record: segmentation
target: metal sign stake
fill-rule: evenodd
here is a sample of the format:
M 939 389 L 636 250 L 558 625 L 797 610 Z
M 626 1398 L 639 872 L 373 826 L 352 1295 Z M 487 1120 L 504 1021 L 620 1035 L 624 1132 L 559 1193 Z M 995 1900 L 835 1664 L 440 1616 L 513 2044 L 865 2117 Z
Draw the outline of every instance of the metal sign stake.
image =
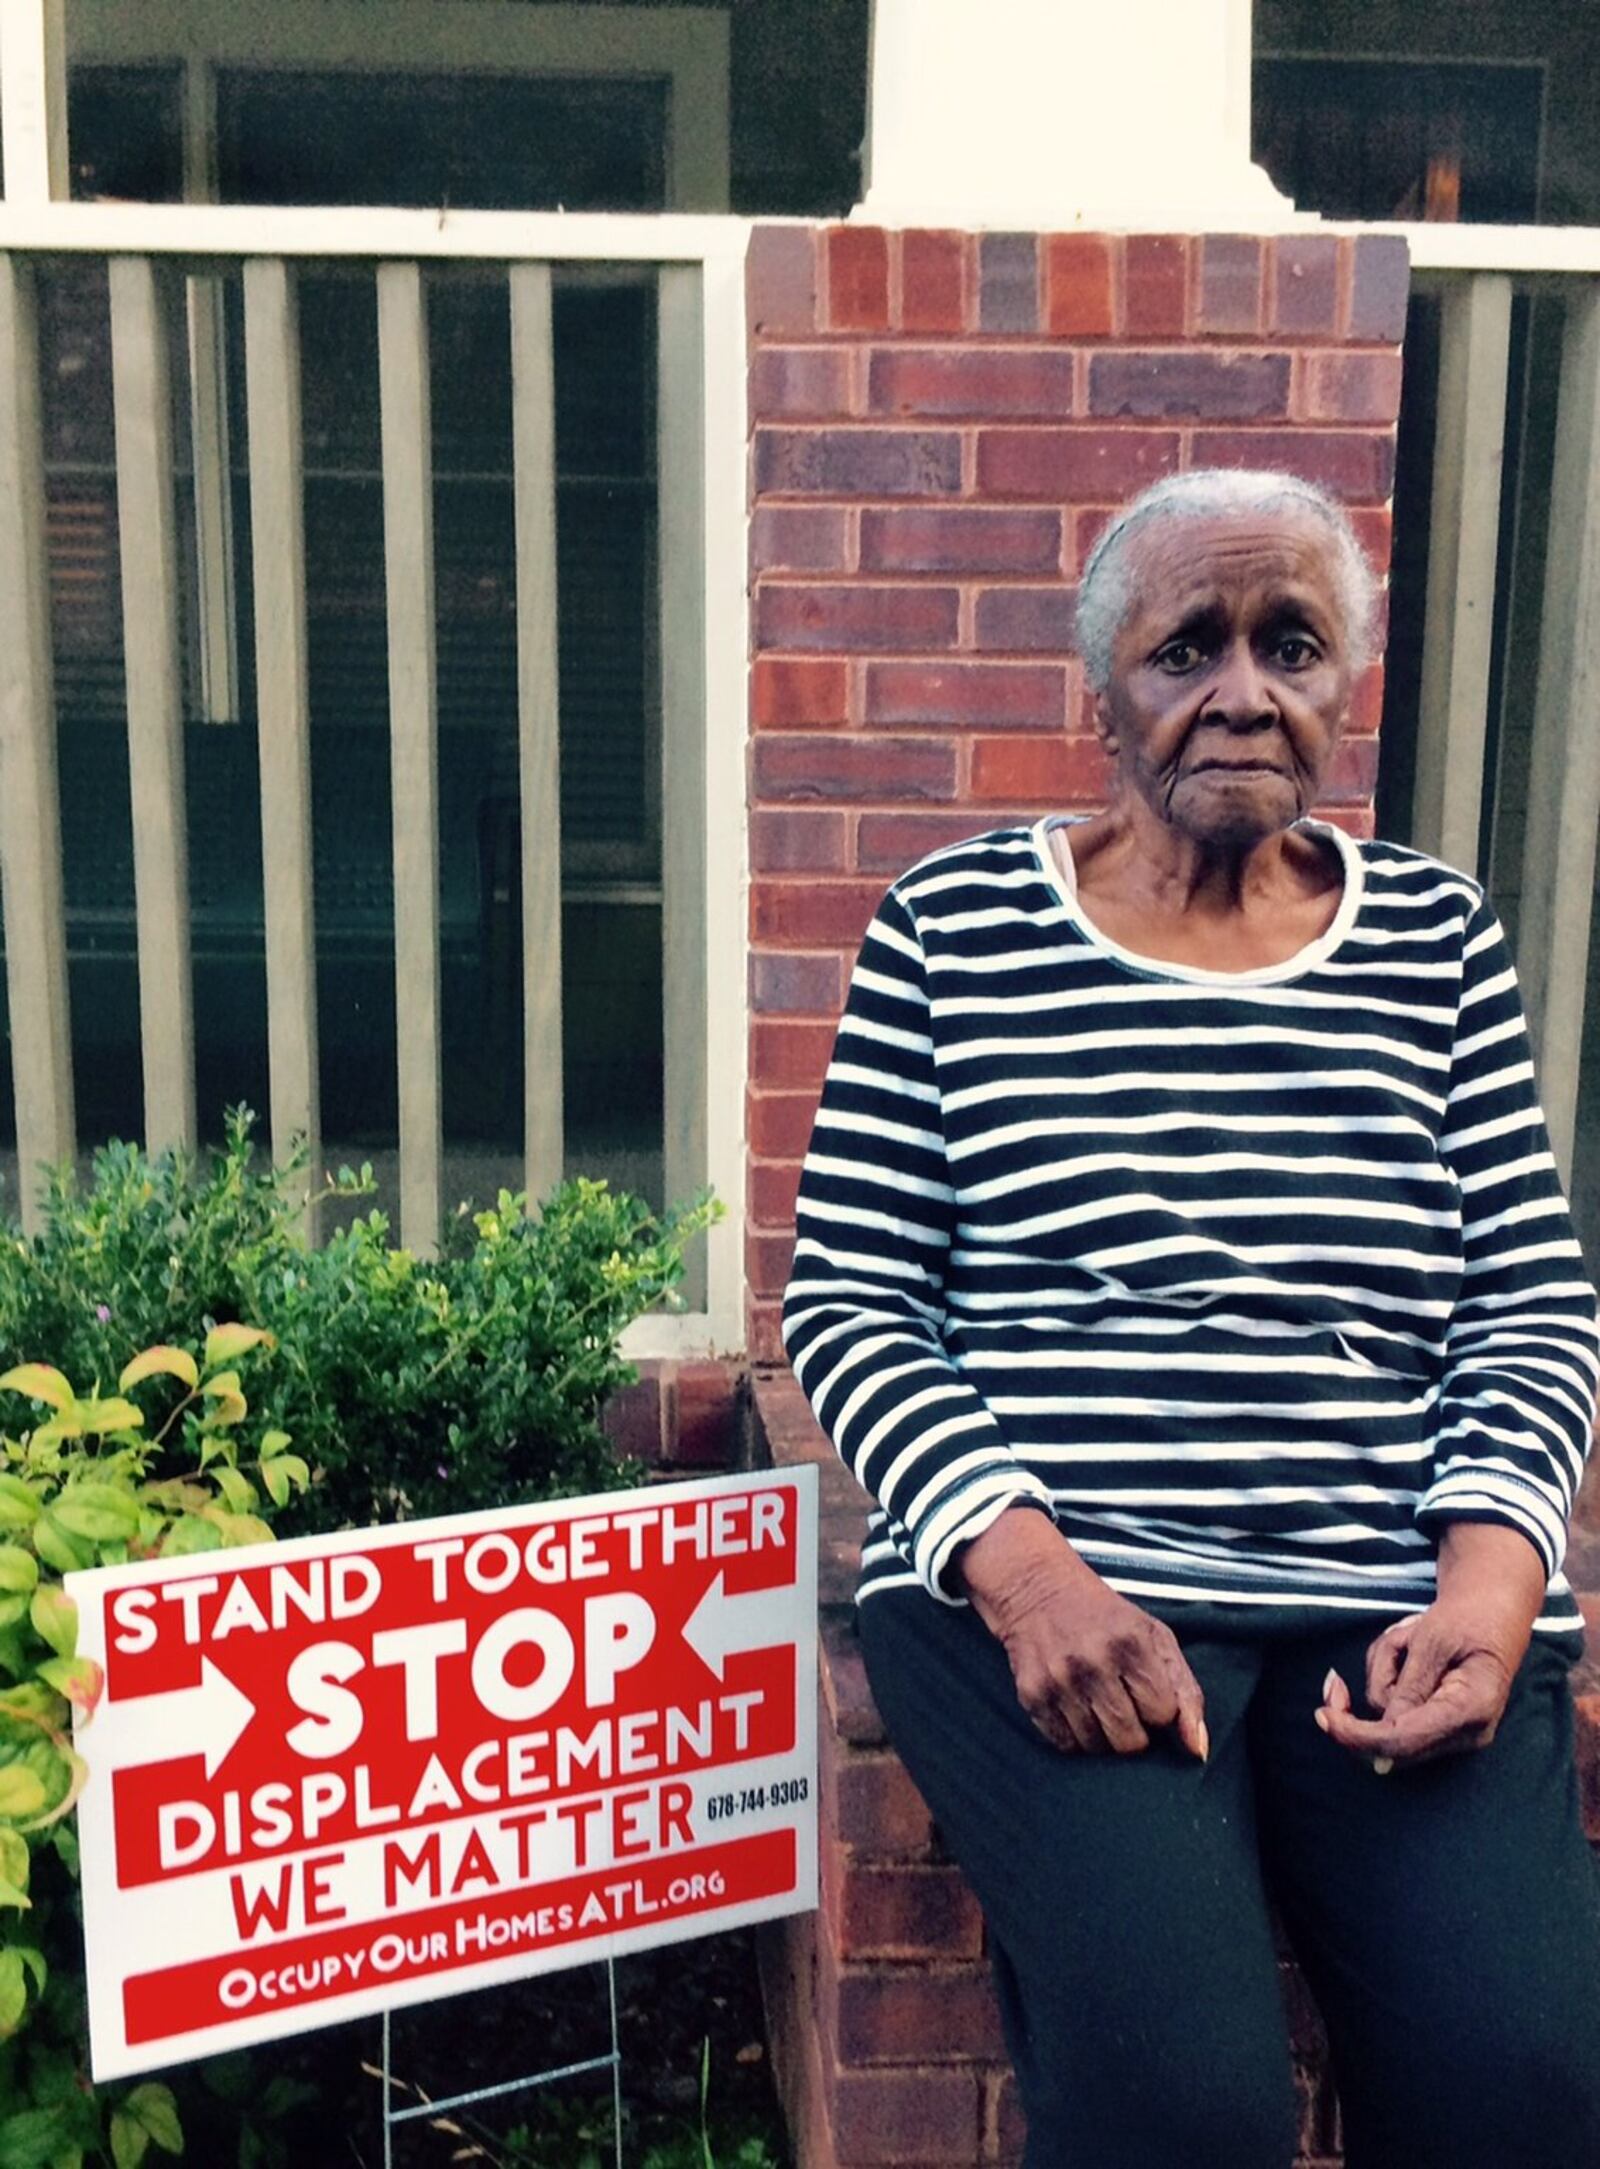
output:
M 622 2124 L 621 2054 L 614 1959 L 605 1960 L 611 2045 L 609 2053 L 528 2074 L 436 2100 L 427 2101 L 398 2110 L 392 2107 L 393 2088 L 391 2011 L 382 2013 L 381 2081 L 383 2106 L 383 2169 L 394 2169 L 394 2130 L 404 2123 L 425 2118 L 434 2118 L 522 2090 L 538 2088 L 598 2070 L 611 2069 L 612 2085 L 615 2169 L 624 2169 Z

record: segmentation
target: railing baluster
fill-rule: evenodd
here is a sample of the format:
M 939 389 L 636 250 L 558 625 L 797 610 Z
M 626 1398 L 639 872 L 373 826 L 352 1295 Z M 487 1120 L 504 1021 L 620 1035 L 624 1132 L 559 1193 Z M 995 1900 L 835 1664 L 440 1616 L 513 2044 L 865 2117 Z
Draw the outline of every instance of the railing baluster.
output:
M 1600 801 L 1600 281 L 1590 280 L 1568 301 L 1564 332 L 1525 841 L 1518 956 L 1553 1147 L 1564 1172 L 1570 1173 L 1576 1120 Z
M 1473 875 L 1478 867 L 1503 458 L 1512 289 L 1509 277 L 1479 274 L 1453 284 L 1444 296 L 1412 842 Z
M 146 258 L 119 257 L 109 264 L 118 514 L 136 912 L 145 1139 L 150 1151 L 193 1147 L 196 1138 L 191 950 L 182 724 L 181 659 L 168 344 L 154 268 Z
M 0 149 L 3 153 L 5 202 L 9 205 L 67 201 L 70 194 L 65 8 L 63 0 L 0 0 Z
M 684 1200 L 703 1186 L 707 1176 L 707 986 L 705 713 L 704 470 L 702 275 L 697 267 L 670 266 L 658 272 L 658 491 L 660 648 L 662 680 L 662 935 L 664 966 L 664 1191 L 668 1203 Z M 693 1309 L 705 1303 L 704 1249 L 696 1245 L 681 1290 Z
M 75 1140 L 48 581 L 35 291 L 31 267 L 0 253 L 0 859 L 21 1214 L 25 1228 L 36 1229 L 41 1218 L 38 1169 L 70 1159 Z
M 518 263 L 510 271 L 518 674 L 523 971 L 524 1124 L 527 1189 L 531 1201 L 542 1199 L 563 1177 L 564 1151 L 559 710 L 553 353 L 550 268 L 544 263 Z
M 256 259 L 245 264 L 246 369 L 266 950 L 271 1127 L 274 1153 L 281 1161 L 298 1133 L 308 1141 L 314 1180 L 320 1137 L 317 1050 L 308 690 L 298 321 L 293 276 L 282 259 Z
M 220 277 L 197 273 L 186 280 L 186 304 L 197 582 L 196 604 L 201 712 L 207 722 L 233 723 L 240 714 L 235 622 L 234 530 L 225 371 L 224 288 Z
M 191 272 L 185 280 L 197 586 L 196 615 L 200 712 L 207 722 L 232 723 L 240 716 L 235 598 L 235 554 L 229 414 L 226 381 L 225 285 L 215 272 Z M 217 196 L 217 107 L 215 67 L 192 52 L 182 69 L 181 112 L 184 199 L 193 204 L 215 203 Z
M 418 264 L 381 264 L 377 274 L 391 751 L 401 1237 L 419 1255 L 432 1255 L 439 1241 L 441 1194 L 440 973 L 436 653 L 431 428 L 426 300 Z

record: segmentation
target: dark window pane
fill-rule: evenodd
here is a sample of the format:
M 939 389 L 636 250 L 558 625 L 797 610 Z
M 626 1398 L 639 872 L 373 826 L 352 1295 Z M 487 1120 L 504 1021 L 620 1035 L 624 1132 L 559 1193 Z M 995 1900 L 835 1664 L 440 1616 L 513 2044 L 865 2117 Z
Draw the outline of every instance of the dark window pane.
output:
M 181 109 L 181 69 L 176 63 L 151 66 L 80 66 L 70 69 L 68 89 L 68 133 L 73 198 L 114 198 L 159 202 L 181 201 L 183 193 Z
M 590 288 L 579 285 L 558 287 L 554 303 L 554 337 L 556 356 L 556 437 L 558 470 L 565 476 L 593 475 L 640 477 L 653 473 L 654 415 L 654 300 L 648 285 Z
M 217 80 L 219 191 L 223 200 L 262 203 L 378 204 L 485 208 L 656 209 L 665 206 L 665 82 L 655 80 L 356 72 L 333 74 L 283 70 L 223 70 Z
M 1253 156 L 1301 208 L 1339 219 L 1420 219 L 1454 205 L 1453 216 L 1477 222 L 1530 222 L 1536 215 L 1543 76 L 1538 66 L 1259 57 L 1254 64 L 1252 104 Z

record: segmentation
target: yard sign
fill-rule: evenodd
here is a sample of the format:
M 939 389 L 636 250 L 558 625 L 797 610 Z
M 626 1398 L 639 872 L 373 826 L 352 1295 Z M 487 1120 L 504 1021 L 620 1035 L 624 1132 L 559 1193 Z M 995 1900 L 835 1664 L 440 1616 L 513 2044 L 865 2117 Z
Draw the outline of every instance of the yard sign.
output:
M 79 1809 L 93 2073 L 108 2080 L 382 2010 L 810 1907 L 815 1903 L 815 1471 L 800 1470 L 728 1477 L 79 1573 L 66 1582 L 81 1611 L 80 1650 L 106 1667 L 106 1696 L 78 1742 L 91 1774 Z

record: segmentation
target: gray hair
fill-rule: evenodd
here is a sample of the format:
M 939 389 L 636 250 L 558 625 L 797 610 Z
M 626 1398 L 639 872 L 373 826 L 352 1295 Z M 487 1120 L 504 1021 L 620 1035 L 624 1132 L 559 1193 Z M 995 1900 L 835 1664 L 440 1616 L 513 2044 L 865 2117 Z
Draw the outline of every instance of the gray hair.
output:
M 1134 498 L 1097 539 L 1081 575 L 1076 608 L 1076 639 L 1091 689 L 1102 692 L 1110 679 L 1115 639 L 1135 600 L 1135 568 L 1129 546 L 1139 533 L 1159 521 L 1300 512 L 1318 520 L 1328 534 L 1334 581 L 1348 641 L 1352 668 L 1358 670 L 1372 659 L 1378 583 L 1346 510 L 1331 494 L 1300 476 L 1272 470 L 1194 469 L 1161 479 Z

